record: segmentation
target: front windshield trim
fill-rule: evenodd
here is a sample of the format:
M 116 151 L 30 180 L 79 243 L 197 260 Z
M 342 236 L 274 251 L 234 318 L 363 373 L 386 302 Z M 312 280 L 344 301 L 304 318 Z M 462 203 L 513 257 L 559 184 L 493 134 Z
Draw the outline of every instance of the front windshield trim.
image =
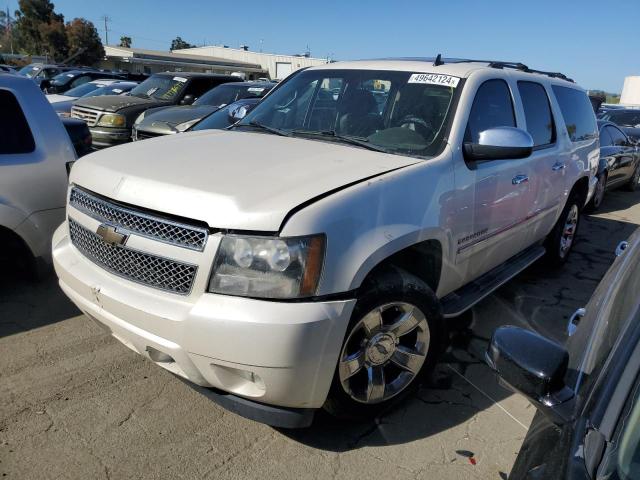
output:
M 416 158 L 424 160 L 440 155 L 445 147 L 465 82 L 461 77 L 455 86 L 447 87 L 426 84 L 408 85 L 418 82 L 409 81 L 415 72 L 407 71 L 361 69 L 363 70 L 337 69 L 311 69 L 298 72 L 269 92 L 255 109 L 242 120 L 230 128 L 249 126 L 250 122 L 255 120 L 264 125 L 274 127 L 311 140 L 349 143 L 356 147 L 377 149 L 389 154 Z M 309 116 L 316 113 L 319 98 L 328 99 L 328 92 L 332 92 L 334 101 L 329 112 L 331 118 L 341 110 L 350 113 L 343 97 L 347 88 L 358 90 L 373 88 L 382 90 L 369 90 L 373 93 L 382 92 L 376 97 L 381 125 L 371 132 L 361 135 L 337 128 L 337 120 L 330 120 L 328 128 L 322 128 L 315 122 L 309 123 Z M 410 110 L 409 106 L 413 98 L 418 99 L 424 111 L 435 111 L 432 116 L 424 117 L 434 123 L 433 127 L 422 129 L 419 136 L 406 130 L 418 133 L 413 125 L 405 129 L 405 124 L 398 126 L 398 119 L 393 117 L 395 108 L 400 113 Z M 289 111 L 291 106 L 299 109 L 295 121 L 272 122 L 277 111 Z M 343 83 L 342 88 L 331 82 L 335 80 Z M 317 97 L 322 83 L 323 97 Z M 404 94 L 404 104 L 400 103 L 400 93 Z M 372 82 L 385 85 L 372 87 Z M 362 143 L 358 146 L 352 139 Z M 301 103 L 304 96 L 307 103 Z

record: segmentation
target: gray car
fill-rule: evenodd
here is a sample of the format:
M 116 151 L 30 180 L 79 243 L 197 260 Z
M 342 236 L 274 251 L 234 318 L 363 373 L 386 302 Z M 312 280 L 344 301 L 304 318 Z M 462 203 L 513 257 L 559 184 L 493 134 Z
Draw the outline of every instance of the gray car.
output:
M 164 107 L 148 110 L 136 121 L 133 131 L 133 139 L 138 140 L 163 135 L 176 133 L 185 131 L 210 114 L 236 101 L 247 98 L 263 98 L 276 84 L 272 82 L 239 82 L 237 83 L 229 83 L 218 86 L 210 90 L 195 101 L 192 105 Z

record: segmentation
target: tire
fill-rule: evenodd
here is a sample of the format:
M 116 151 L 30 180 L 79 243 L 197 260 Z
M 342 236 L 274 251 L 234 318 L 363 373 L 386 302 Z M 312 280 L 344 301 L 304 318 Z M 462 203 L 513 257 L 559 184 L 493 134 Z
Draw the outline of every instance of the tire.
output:
M 560 267 L 565 264 L 573 248 L 580 221 L 581 203 L 577 194 L 572 193 L 567 202 L 554 228 L 545 241 L 546 255 L 546 260 L 547 264 L 553 267 Z
M 628 183 L 625 186 L 625 190 L 633 192 L 637 191 L 640 186 L 640 162 L 636 167 L 632 176 Z
M 341 349 L 329 394 L 323 408 L 335 417 L 356 420 L 364 420 L 375 416 L 406 397 L 433 368 L 439 355 L 444 349 L 445 344 L 440 303 L 431 289 L 420 279 L 397 267 L 391 267 L 375 276 L 361 288 Z
M 608 177 L 607 172 L 603 172 L 602 174 L 598 176 L 598 182 L 595 188 L 594 195 L 585 208 L 585 210 L 589 212 L 593 212 L 597 211 L 600 207 L 603 201 L 605 195 L 607 178 Z

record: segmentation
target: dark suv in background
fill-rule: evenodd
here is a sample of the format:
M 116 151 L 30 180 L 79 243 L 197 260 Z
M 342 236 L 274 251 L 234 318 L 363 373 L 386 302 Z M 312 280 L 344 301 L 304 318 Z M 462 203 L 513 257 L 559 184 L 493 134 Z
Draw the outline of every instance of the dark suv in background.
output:
M 94 80 L 103 79 L 121 79 L 123 80 L 127 78 L 125 74 L 93 70 L 87 70 L 80 69 L 76 70 L 72 70 L 58 74 L 50 80 L 43 80 L 40 85 L 42 90 L 50 94 L 63 94 L 69 90 Z
M 93 144 L 97 149 L 125 143 L 131 141 L 132 126 L 140 114 L 151 108 L 175 105 L 190 105 L 199 97 L 211 89 L 223 83 L 241 81 L 237 76 L 201 73 L 166 72 L 155 74 L 133 89 L 128 96 L 108 96 L 79 99 L 72 108 L 71 117 L 85 120 L 90 128 L 93 138 Z
M 134 140 L 143 139 L 163 135 L 177 133 L 185 131 L 205 117 L 218 110 L 241 99 L 252 98 L 262 98 L 277 84 L 272 82 L 243 82 L 239 81 L 235 83 L 229 83 L 218 86 L 209 91 L 196 100 L 193 105 L 169 107 L 162 107 L 149 110 L 139 117 L 134 126 L 133 134 Z

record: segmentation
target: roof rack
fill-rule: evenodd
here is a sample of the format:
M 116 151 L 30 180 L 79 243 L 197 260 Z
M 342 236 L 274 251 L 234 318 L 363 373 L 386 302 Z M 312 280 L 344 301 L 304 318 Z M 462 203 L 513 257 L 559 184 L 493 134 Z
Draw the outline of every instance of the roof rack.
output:
M 556 78 L 575 83 L 574 80 L 559 72 L 550 72 L 528 68 L 528 66 L 520 62 L 511 62 L 488 60 L 466 59 L 455 59 L 443 58 L 441 54 L 438 54 L 433 64 L 435 67 L 447 63 L 465 63 L 470 62 L 487 63 L 490 68 L 496 68 L 501 69 L 508 68 L 513 69 L 527 73 L 534 73 L 548 76 L 552 78 Z

